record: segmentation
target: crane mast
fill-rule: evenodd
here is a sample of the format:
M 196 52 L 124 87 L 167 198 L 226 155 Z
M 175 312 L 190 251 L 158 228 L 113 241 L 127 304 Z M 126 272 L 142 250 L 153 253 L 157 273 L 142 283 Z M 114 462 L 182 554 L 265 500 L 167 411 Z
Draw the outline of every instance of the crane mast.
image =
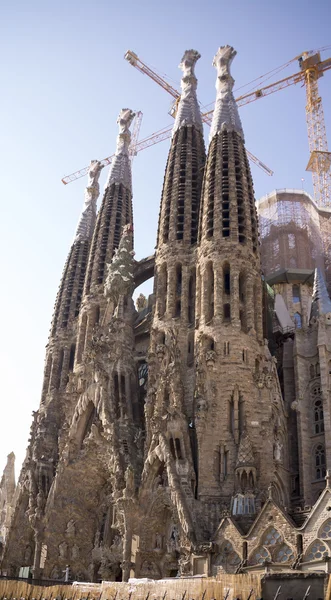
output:
M 312 172 L 313 183 L 315 200 L 320 208 L 330 208 L 331 204 L 331 173 L 330 169 L 331 161 L 331 154 L 328 150 L 328 146 L 324 116 L 322 101 L 319 91 L 318 84 L 318 79 L 324 74 L 319 67 L 321 63 L 320 53 L 311 54 L 313 53 L 306 52 L 299 59 L 300 68 L 303 70 L 306 90 L 306 116 L 310 156 L 307 169 Z M 325 62 L 331 67 L 331 59 Z

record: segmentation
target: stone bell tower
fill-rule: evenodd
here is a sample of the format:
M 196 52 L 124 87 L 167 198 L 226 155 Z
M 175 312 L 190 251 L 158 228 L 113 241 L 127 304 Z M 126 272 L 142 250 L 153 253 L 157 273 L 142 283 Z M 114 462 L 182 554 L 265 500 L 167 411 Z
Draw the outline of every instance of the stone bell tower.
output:
M 195 423 L 198 452 L 198 499 L 208 506 L 215 503 L 216 513 L 222 504 L 239 516 L 257 513 L 261 498 L 272 478 L 284 503 L 286 495 L 284 414 L 275 366 L 263 339 L 262 316 L 262 288 L 258 242 L 258 228 L 252 179 L 244 144 L 244 135 L 236 103 L 232 92 L 234 81 L 230 72 L 230 66 L 236 53 L 231 46 L 220 47 L 213 62 L 217 72 L 217 96 L 210 134 L 210 144 L 207 157 L 202 193 L 197 258 L 197 277 L 195 346 L 197 365 L 195 399 Z
M 142 524 L 140 528 L 140 549 L 136 564 L 151 545 L 159 551 L 160 539 L 176 541 L 178 528 L 189 539 L 195 536 L 192 515 L 192 506 L 195 500 L 196 484 L 196 470 L 194 448 L 195 441 L 192 434 L 194 380 L 194 332 L 195 320 L 196 254 L 199 208 L 205 158 L 202 121 L 196 94 L 197 80 L 194 71 L 195 65 L 200 56 L 196 50 L 189 50 L 184 53 L 180 66 L 183 72 L 181 97 L 178 106 L 166 168 L 161 202 L 155 264 L 155 291 L 156 303 L 152 325 L 148 365 L 148 378 L 149 384 L 145 408 L 146 426 L 146 456 L 141 488 Z M 156 513 L 151 521 L 147 508 L 154 500 L 156 490 L 164 495 L 164 515 L 159 518 Z M 166 498 L 170 490 L 177 517 L 172 514 Z M 138 569 L 141 577 L 148 574 L 143 563 Z M 167 548 L 164 540 L 161 555 L 166 556 Z

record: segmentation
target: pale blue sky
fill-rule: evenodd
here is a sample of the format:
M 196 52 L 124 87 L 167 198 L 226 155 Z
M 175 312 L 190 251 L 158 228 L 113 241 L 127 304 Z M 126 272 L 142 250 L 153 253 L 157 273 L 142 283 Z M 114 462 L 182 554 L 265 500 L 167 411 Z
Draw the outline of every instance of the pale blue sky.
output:
M 169 115 L 170 97 L 152 81 L 133 69 L 122 59 L 126 49 L 132 49 L 147 63 L 179 83 L 180 73 L 177 66 L 185 49 L 195 47 L 202 55 L 196 70 L 199 81 L 199 98 L 204 105 L 215 98 L 215 71 L 210 64 L 218 46 L 229 43 L 238 51 L 232 70 L 238 88 L 305 51 L 331 44 L 330 22 L 331 0 L 289 0 L 268 1 L 230 0 L 169 0 L 162 2 L 148 0 L 119 2 L 100 0 L 14 1 L 3 1 L 0 5 L 1 94 L 0 99 L 1 130 L 0 157 L 2 171 L 0 241 L 2 288 L 0 303 L 2 342 L 0 347 L 1 395 L 0 473 L 6 462 L 6 455 L 13 450 L 20 465 L 25 453 L 32 412 L 39 404 L 45 350 L 54 302 L 63 267 L 83 202 L 84 178 L 65 187 L 61 182 L 61 177 L 88 164 L 91 158 L 103 158 L 113 153 L 117 131 L 116 118 L 122 106 L 144 111 L 141 138 L 171 123 Z M 301 187 L 301 177 L 308 192 L 312 191 L 310 175 L 305 173 L 308 151 L 305 117 L 305 91 L 298 85 L 242 108 L 241 115 L 248 148 L 276 172 L 271 179 L 253 165 L 252 170 L 257 198 L 275 188 Z M 155 243 L 160 196 L 169 142 L 164 142 L 139 154 L 135 159 L 133 174 L 136 255 L 140 258 L 152 253 Z M 331 138 L 331 75 L 330 71 L 320 82 L 328 131 Z M 290 68 L 276 78 L 298 71 L 296 62 Z

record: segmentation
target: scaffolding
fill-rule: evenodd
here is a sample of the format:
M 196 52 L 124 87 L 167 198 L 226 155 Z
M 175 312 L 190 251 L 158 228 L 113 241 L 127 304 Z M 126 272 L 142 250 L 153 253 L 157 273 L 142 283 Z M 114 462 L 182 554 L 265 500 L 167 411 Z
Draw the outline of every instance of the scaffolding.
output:
M 313 269 L 319 266 L 325 274 L 328 282 L 331 285 L 331 246 L 330 242 L 331 228 L 331 209 L 319 209 L 310 195 L 303 190 L 283 188 L 275 191 L 261 198 L 256 205 L 259 218 L 262 269 L 267 278 L 278 271 L 286 269 Z

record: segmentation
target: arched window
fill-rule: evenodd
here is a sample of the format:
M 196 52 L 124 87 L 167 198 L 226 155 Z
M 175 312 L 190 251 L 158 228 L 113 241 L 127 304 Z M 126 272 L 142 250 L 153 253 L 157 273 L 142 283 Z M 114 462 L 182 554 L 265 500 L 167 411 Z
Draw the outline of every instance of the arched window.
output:
M 167 267 L 164 263 L 161 267 L 158 278 L 157 293 L 158 291 L 158 313 L 160 318 L 164 316 L 166 310 L 167 300 Z
M 324 426 L 323 407 L 322 398 L 318 398 L 314 401 L 313 406 L 314 418 L 314 422 L 313 426 L 315 434 L 319 434 L 324 432 Z
M 75 356 L 75 348 L 76 350 L 75 344 L 72 344 L 70 349 L 69 364 L 69 371 L 73 371 Z
M 326 477 L 326 469 L 325 450 L 323 445 L 322 444 L 318 444 L 315 449 L 315 473 L 314 471 L 315 476 L 315 480 L 320 480 Z
M 229 541 L 225 541 L 222 545 L 220 549 L 220 553 L 214 557 L 213 566 L 223 566 L 226 572 L 234 572 L 235 568 L 240 564 L 241 560 L 238 554 L 234 549 L 232 545 Z
M 195 291 L 196 285 L 195 270 L 191 273 L 189 281 L 188 302 L 188 320 L 189 324 L 193 324 L 194 323 L 195 311 Z
M 214 272 L 212 263 L 208 263 L 205 273 L 205 319 L 207 323 L 213 318 L 214 314 Z
M 283 563 L 288 562 L 294 560 L 294 556 L 293 552 L 290 547 L 285 544 L 283 544 L 279 549 L 274 556 L 274 561 L 278 563 Z
M 292 297 L 293 303 L 301 302 L 300 301 L 300 286 L 296 284 L 292 286 Z
M 232 515 L 240 515 L 255 514 L 255 497 L 251 494 L 238 494 L 233 498 L 232 511 Z
M 331 519 L 329 519 L 323 523 L 319 531 L 319 537 L 322 539 L 330 540 L 331 538 Z
M 176 296 L 175 313 L 174 317 L 180 317 L 181 313 L 181 305 L 182 283 L 182 269 L 181 265 L 177 265 L 176 268 Z
M 324 543 L 323 543 L 319 540 L 315 540 L 308 550 L 306 554 L 305 559 L 307 561 L 319 560 L 323 559 L 324 555 L 328 555 L 328 552 L 326 547 Z
M 270 527 L 264 535 L 262 539 L 262 544 L 266 546 L 273 546 L 277 544 L 281 541 L 281 536 L 279 532 L 273 527 Z
M 223 267 L 223 290 L 224 294 L 229 295 L 230 295 L 231 291 L 230 274 L 230 266 L 227 262 Z
M 254 552 L 249 561 L 251 565 L 259 564 L 263 564 L 266 560 L 270 560 L 270 556 L 267 550 L 262 546 L 259 546 Z
M 227 303 L 223 305 L 223 321 L 226 322 L 230 322 L 231 320 L 231 307 L 229 303 Z
M 298 312 L 296 312 L 293 317 L 295 325 L 296 328 L 299 329 L 302 327 L 302 321 L 301 314 Z

